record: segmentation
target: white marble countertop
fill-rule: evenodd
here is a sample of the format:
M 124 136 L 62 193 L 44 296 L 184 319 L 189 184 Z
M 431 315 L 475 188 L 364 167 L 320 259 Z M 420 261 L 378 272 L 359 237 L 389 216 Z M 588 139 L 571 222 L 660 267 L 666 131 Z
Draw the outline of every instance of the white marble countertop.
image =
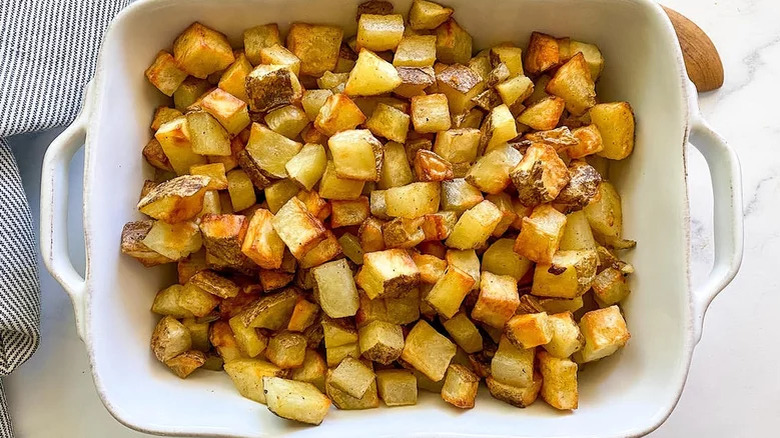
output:
M 780 185 L 780 125 L 774 107 L 780 100 L 780 25 L 780 2 L 773 0 L 664 0 L 665 4 L 692 18 L 711 36 L 723 59 L 727 79 L 723 89 L 700 96 L 704 117 L 737 149 L 743 166 L 746 236 L 744 261 L 736 280 L 710 305 L 701 342 L 696 349 L 686 387 L 675 413 L 651 436 L 655 438 L 688 436 L 727 437 L 777 437 L 780 420 L 780 350 L 775 346 L 780 335 L 776 309 L 780 308 L 780 277 L 776 277 L 780 255 L 780 228 L 778 224 Z M 42 295 L 42 343 L 36 355 L 4 381 L 18 437 L 121 437 L 142 436 L 116 422 L 99 402 L 90 374 L 85 350 L 76 333 L 70 300 L 40 262 Z M 694 282 L 704 279 L 712 260 L 712 197 L 707 168 L 698 152 L 692 149 L 689 154 Z M 43 152 L 57 132 L 19 136 L 12 139 L 37 228 L 40 169 Z M 72 193 L 70 215 L 71 252 L 73 260 L 82 260 L 80 193 Z M 72 187 L 79 187 L 82 169 L 80 153 L 75 159 L 71 177 Z

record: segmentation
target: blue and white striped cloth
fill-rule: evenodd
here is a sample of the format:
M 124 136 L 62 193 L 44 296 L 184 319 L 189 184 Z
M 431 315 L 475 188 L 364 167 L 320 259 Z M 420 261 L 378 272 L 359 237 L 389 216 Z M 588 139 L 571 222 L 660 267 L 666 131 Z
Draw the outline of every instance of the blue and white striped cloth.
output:
M 35 245 L 30 213 L 15 160 L 3 137 L 26 132 L 39 131 L 67 124 L 75 117 L 81 106 L 82 90 L 92 76 L 99 46 L 108 23 L 131 0 L 0 0 L 0 378 L 10 373 L 34 353 L 39 343 L 40 298 Z M 0 379 L 0 438 L 13 437 L 13 429 Z

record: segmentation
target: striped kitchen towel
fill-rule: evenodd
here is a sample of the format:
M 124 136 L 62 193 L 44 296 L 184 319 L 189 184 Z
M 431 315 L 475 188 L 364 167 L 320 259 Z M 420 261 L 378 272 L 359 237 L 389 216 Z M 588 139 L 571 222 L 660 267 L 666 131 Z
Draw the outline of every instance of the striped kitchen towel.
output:
M 16 163 L 3 137 L 26 132 L 39 131 L 67 124 L 76 116 L 81 105 L 82 90 L 93 74 L 99 45 L 109 20 L 131 0 L 0 0 L 0 377 L 7 375 L 31 356 L 39 344 L 39 326 L 40 306 L 36 251 L 30 214 Z M 13 437 L 13 429 L 0 379 L 0 438 Z

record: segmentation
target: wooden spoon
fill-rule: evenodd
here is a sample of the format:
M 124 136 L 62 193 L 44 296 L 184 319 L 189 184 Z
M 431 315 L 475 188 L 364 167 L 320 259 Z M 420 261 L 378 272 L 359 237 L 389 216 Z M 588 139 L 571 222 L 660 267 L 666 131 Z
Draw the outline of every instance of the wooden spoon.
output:
M 669 8 L 663 6 L 676 32 L 682 51 L 685 65 L 690 79 L 694 84 L 699 92 L 710 91 L 722 87 L 724 80 L 723 66 L 717 50 L 711 40 L 703 30 L 685 16 Z

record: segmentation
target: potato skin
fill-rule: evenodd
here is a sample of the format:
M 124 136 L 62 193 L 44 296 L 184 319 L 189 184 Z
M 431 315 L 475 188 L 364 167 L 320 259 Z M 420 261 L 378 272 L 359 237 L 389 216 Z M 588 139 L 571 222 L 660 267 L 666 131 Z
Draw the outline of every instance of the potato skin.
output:
M 565 212 L 568 213 L 581 210 L 597 197 L 598 193 L 598 187 L 602 180 L 601 176 L 597 170 L 584 161 L 577 160 L 571 162 L 568 169 L 569 173 L 569 182 L 561 191 L 555 201 L 555 203 L 565 206 Z
M 162 362 L 166 362 L 191 348 L 192 340 L 189 330 L 181 323 L 171 316 L 165 316 L 160 321 L 155 328 L 152 335 L 150 346 L 156 358 Z

